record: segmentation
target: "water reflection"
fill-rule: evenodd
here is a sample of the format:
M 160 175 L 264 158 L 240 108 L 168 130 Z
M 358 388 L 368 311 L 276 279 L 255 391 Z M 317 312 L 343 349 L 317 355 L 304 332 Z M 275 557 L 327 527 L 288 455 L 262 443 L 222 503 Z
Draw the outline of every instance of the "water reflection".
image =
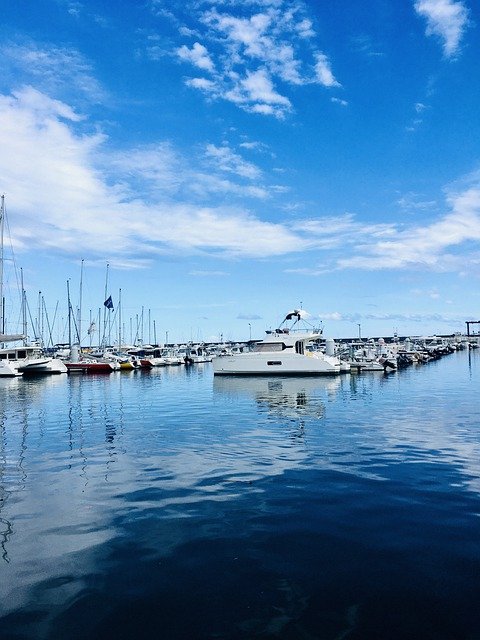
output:
M 370 602 L 385 607 L 385 626 L 391 622 L 391 607 L 403 600 L 415 581 L 417 588 L 404 610 L 396 610 L 396 620 L 406 619 L 405 627 L 414 628 L 413 612 L 436 584 L 445 609 L 458 621 L 464 618 L 461 606 L 477 586 L 479 501 L 474 482 L 480 477 L 477 402 L 468 367 L 475 372 L 473 358 L 454 359 L 387 378 L 367 375 L 330 378 L 214 378 L 209 366 L 96 378 L 88 377 L 0 383 L 0 612 L 3 638 L 152 637 L 160 628 L 170 637 L 316 637 L 325 624 L 336 627 L 324 638 L 344 638 L 369 617 L 364 594 L 373 589 Z M 458 587 L 458 603 L 449 599 Z
M 260 410 L 265 410 L 270 414 L 277 418 L 298 419 L 307 417 L 319 419 L 325 417 L 325 405 L 322 397 L 333 398 L 342 385 L 342 378 L 338 376 L 326 378 L 288 377 L 277 377 L 273 378 L 259 377 L 238 377 L 218 376 L 214 378 L 213 387 L 215 393 L 230 396 L 245 396 L 254 398 Z
M 1 516 L 6 503 L 7 497 L 7 490 L 4 488 L 7 464 L 6 443 L 5 412 L 0 409 L 0 546 L 2 558 L 4 561 L 9 562 L 9 559 L 7 549 L 7 543 L 12 532 L 11 522 Z

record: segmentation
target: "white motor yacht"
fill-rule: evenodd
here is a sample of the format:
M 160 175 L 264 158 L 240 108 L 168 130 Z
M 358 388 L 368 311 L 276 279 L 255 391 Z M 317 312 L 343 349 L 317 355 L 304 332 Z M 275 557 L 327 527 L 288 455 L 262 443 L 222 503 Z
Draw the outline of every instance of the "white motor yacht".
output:
M 250 350 L 235 354 L 220 355 L 213 358 L 213 369 L 215 375 L 268 375 L 273 376 L 298 375 L 335 375 L 341 373 L 341 362 L 336 356 L 323 354 L 319 351 L 310 351 L 306 349 L 306 345 L 323 337 L 320 329 L 309 329 L 301 328 L 300 323 L 305 313 L 301 310 L 295 310 L 287 314 L 279 329 L 268 331 L 265 339 L 255 343 Z

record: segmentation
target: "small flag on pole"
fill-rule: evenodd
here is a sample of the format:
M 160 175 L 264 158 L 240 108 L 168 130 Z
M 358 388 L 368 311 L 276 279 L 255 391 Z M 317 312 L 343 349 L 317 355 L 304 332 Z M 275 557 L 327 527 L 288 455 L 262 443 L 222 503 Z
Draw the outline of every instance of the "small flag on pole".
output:
M 104 305 L 107 309 L 109 309 L 113 310 L 114 306 L 113 304 L 112 297 L 110 296 L 105 300 Z
M 92 321 L 88 330 L 87 329 L 87 334 L 90 335 L 96 331 L 96 326 L 95 322 Z

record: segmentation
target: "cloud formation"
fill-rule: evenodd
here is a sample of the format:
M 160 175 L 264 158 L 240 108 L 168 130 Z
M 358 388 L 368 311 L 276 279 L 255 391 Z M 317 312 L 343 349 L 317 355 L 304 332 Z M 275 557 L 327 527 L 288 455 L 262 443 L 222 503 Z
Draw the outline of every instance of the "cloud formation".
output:
M 0 156 L 0 171 L 6 186 L 10 210 L 15 212 L 12 222 L 17 249 L 42 249 L 91 260 L 108 258 L 111 263 L 124 267 L 144 267 L 159 254 L 206 255 L 222 257 L 263 258 L 302 254 L 302 267 L 287 270 L 291 273 L 316 275 L 341 269 L 461 271 L 466 262 L 480 263 L 480 175 L 473 174 L 465 184 L 448 194 L 444 214 L 425 224 L 373 223 L 359 222 L 354 214 L 270 221 L 240 205 L 217 200 L 219 195 L 264 200 L 284 191 L 283 186 L 269 186 L 262 171 L 227 144 L 198 146 L 192 157 L 184 157 L 169 141 L 116 151 L 109 150 L 108 137 L 74 108 L 31 87 L 26 87 L 0 97 L 0 123 L 3 152 Z M 313 268 L 306 265 L 307 251 L 317 255 L 317 263 Z M 438 208 L 433 201 L 428 208 Z
M 74 255 L 86 255 L 91 259 L 109 256 L 112 264 L 128 265 L 129 258 L 137 266 L 161 253 L 210 253 L 214 255 L 263 257 L 278 255 L 305 248 L 308 242 L 285 225 L 263 221 L 242 207 L 196 205 L 187 198 L 172 200 L 156 197 L 150 184 L 149 199 L 139 197 L 138 179 L 155 184 L 168 184 L 172 192 L 178 193 L 179 185 L 189 181 L 182 174 L 185 162 L 168 144 L 129 151 L 124 154 L 108 152 L 106 148 L 107 137 L 100 133 L 76 133 L 76 124 L 83 123 L 83 117 L 65 103 L 51 98 L 31 87 L 26 87 L 8 96 L 0 96 L 0 124 L 3 152 L 0 156 L 0 172 L 6 185 L 12 186 L 7 192 L 10 210 L 15 212 L 12 223 L 18 249 L 37 248 Z M 226 148 L 211 146 L 210 152 L 223 166 L 224 170 L 253 176 L 257 175 L 254 165 L 241 162 L 241 158 Z M 187 176 L 195 176 L 194 169 L 186 168 Z M 198 171 L 196 178 L 201 183 L 202 173 Z
M 23 84 L 40 85 L 44 93 L 65 99 L 65 97 L 96 103 L 104 102 L 107 98 L 106 92 L 94 76 L 93 69 L 88 62 L 76 49 L 46 44 L 39 44 L 26 40 L 22 43 L 6 41 L 0 48 L 0 56 L 2 60 L 2 67 L 3 81 L 7 80 L 14 88 L 20 76 Z
M 251 0 L 247 2 L 220 2 L 208 9 L 209 3 L 191 5 L 190 20 L 195 19 L 194 28 L 182 26 L 178 30 L 182 35 L 195 36 L 196 40 L 190 47 L 187 43 L 174 51 L 178 58 L 205 72 L 204 76 L 186 78 L 187 86 L 203 91 L 209 98 L 228 100 L 245 111 L 282 118 L 293 109 L 291 99 L 285 94 L 289 86 L 315 84 L 330 88 L 341 86 L 332 73 L 331 63 L 326 54 L 317 48 L 314 42 L 316 36 L 311 19 L 306 14 L 307 9 L 301 1 L 289 2 L 285 0 Z
M 440 37 L 443 42 L 443 49 L 445 57 L 449 58 L 454 56 L 458 53 L 463 35 L 468 25 L 468 12 L 463 2 L 454 0 L 416 0 L 414 4 L 416 12 L 427 20 L 427 25 L 426 34 Z

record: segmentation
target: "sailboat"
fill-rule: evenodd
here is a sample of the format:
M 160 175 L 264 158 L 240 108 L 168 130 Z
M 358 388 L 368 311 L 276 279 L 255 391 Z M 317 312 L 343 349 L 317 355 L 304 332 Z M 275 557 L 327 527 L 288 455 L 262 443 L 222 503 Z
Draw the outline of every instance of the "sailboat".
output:
M 82 276 L 80 282 L 80 307 L 78 317 L 78 325 L 76 329 L 76 335 L 77 341 L 72 345 L 71 332 L 71 324 L 73 312 L 70 297 L 70 291 L 68 281 L 67 282 L 68 299 L 69 321 L 69 333 L 70 355 L 70 359 L 64 363 L 69 374 L 110 373 L 121 368 L 120 364 L 116 358 L 106 358 L 105 353 L 105 338 L 106 314 L 104 317 L 104 335 L 98 354 L 90 351 L 87 355 L 82 352 L 81 339 L 81 308 L 83 277 L 83 259 L 82 261 Z M 113 309 L 113 304 L 111 296 L 107 296 L 104 304 L 105 310 Z M 107 263 L 107 272 L 106 289 L 107 291 L 108 273 L 108 269 L 109 265 Z M 92 322 L 89 327 L 92 328 Z
M 4 235 L 6 210 L 5 209 L 5 196 L 2 194 L 0 210 L 0 377 L 6 376 L 11 377 L 32 374 L 66 373 L 67 369 L 62 361 L 45 355 L 42 348 L 38 344 L 26 345 L 26 329 L 24 325 L 25 334 L 7 334 L 5 330 L 4 297 L 3 299 Z M 9 348 L 4 344 L 23 341 L 23 345 Z M 25 298 L 22 285 L 22 305 L 25 305 Z
M 23 339 L 23 335 L 6 335 L 5 330 L 4 305 L 3 290 L 3 277 L 4 255 L 4 236 L 5 214 L 5 196 L 1 195 L 0 220 L 0 376 L 6 376 L 10 377 L 23 375 L 17 369 L 15 355 L 8 352 L 11 351 L 4 348 L 5 343 L 17 341 Z

